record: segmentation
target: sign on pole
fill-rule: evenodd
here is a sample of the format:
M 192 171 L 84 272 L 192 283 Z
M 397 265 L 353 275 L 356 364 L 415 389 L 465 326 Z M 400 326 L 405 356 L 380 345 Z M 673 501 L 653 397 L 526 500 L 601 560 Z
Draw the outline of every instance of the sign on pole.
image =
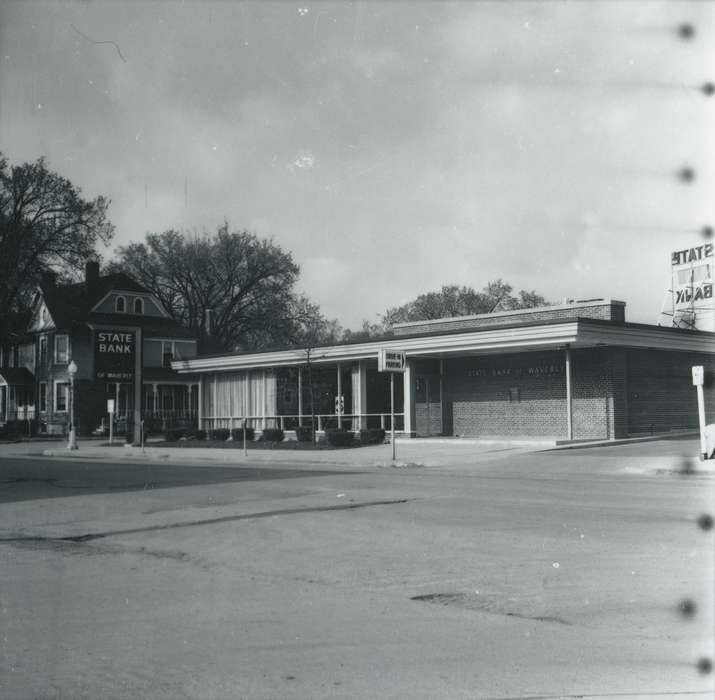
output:
M 378 371 L 383 372 L 397 372 L 404 373 L 406 368 L 406 359 L 404 351 L 399 351 L 380 349 L 378 353 Z
M 700 453 L 701 459 L 707 459 L 706 428 L 704 394 L 703 395 L 704 375 L 704 366 L 692 366 L 692 380 L 693 384 L 696 388 L 697 393 L 698 415 L 699 419 L 700 441 Z
M 115 410 L 115 400 L 113 399 L 108 399 L 107 402 L 107 413 L 110 414 L 114 414 Z
M 391 413 L 391 433 L 392 459 L 394 462 L 396 458 L 395 435 L 394 384 L 394 377 L 395 373 L 404 373 L 406 370 L 406 357 L 404 351 L 399 351 L 380 349 L 378 352 L 378 371 L 390 373 Z
M 95 363 L 95 377 L 97 381 L 116 382 L 133 382 L 136 374 L 135 361 L 137 342 L 136 332 L 131 330 L 96 330 L 95 335 L 94 349 Z

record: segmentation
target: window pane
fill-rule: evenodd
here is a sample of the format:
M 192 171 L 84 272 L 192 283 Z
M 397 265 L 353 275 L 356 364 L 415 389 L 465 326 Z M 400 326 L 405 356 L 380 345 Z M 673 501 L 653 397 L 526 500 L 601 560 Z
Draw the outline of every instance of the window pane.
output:
M 55 337 L 55 361 L 59 363 L 63 363 L 67 361 L 68 353 L 68 336 L 64 335 L 59 335 Z
M 68 405 L 68 393 L 69 385 L 66 383 L 60 383 L 56 385 L 57 396 L 56 397 L 56 411 L 67 411 Z

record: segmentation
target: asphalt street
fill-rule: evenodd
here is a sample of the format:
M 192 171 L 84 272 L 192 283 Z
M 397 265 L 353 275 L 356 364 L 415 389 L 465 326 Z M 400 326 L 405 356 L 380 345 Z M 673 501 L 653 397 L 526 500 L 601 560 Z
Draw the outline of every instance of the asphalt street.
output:
M 227 698 L 712 698 L 713 674 L 698 671 L 697 661 L 713 654 L 713 532 L 698 525 L 698 517 L 713 512 L 713 475 L 679 473 L 693 446 L 688 440 L 528 454 L 496 453 L 436 467 L 390 468 L 243 463 L 239 466 L 53 460 L 0 449 L 0 698 Z M 669 467 L 643 472 L 643 465 L 651 459 Z

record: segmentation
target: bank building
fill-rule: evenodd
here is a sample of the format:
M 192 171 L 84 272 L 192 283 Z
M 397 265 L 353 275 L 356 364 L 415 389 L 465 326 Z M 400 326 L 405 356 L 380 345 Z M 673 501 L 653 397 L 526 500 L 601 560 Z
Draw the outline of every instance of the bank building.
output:
M 244 422 L 259 434 L 264 428 L 282 428 L 289 439 L 297 426 L 315 424 L 319 432 L 336 426 L 352 430 L 392 427 L 390 375 L 378 370 L 378 355 L 385 350 L 405 354 L 404 372 L 394 373 L 395 429 L 402 436 L 506 439 L 553 442 L 619 438 L 692 430 L 698 427 L 697 405 L 690 367 L 702 364 L 710 377 L 715 369 L 715 313 L 712 303 L 712 244 L 708 244 L 672 254 L 671 280 L 658 325 L 628 322 L 625 302 L 607 298 L 572 300 L 550 306 L 396 324 L 384 338 L 311 347 L 197 356 L 195 339 L 171 320 L 156 298 L 125 274 L 100 278 L 95 262 L 88 266 L 86 282 L 64 291 L 46 286 L 38 294 L 26 336 L 10 348 L 5 342 L 0 370 L 0 422 L 30 415 L 48 432 L 63 432 L 67 423 L 68 362 L 73 358 L 80 368 L 78 406 L 85 429 L 106 419 L 106 399 L 114 398 L 119 421 L 150 417 L 164 427 L 180 424 L 195 429 L 239 428 Z M 715 388 L 705 386 L 707 422 L 715 415 Z
M 405 353 L 405 372 L 396 375 L 395 429 L 407 437 L 441 436 L 558 441 L 607 439 L 691 430 L 698 427 L 697 402 L 691 379 L 691 366 L 702 365 L 711 378 L 715 369 L 715 308 L 713 304 L 713 244 L 708 243 L 671 254 L 671 278 L 658 325 L 627 322 L 625 302 L 611 299 L 566 300 L 560 305 L 396 324 L 389 335 L 368 341 L 256 353 L 230 353 L 171 362 L 175 372 L 198 377 L 198 422 L 204 429 L 237 427 L 244 419 L 255 428 L 278 427 L 288 431 L 316 420 L 318 429 L 342 427 L 354 430 L 391 426 L 389 376 L 378 370 L 378 354 L 384 350 Z M 711 423 L 715 408 L 715 387 L 705 386 L 706 415 Z

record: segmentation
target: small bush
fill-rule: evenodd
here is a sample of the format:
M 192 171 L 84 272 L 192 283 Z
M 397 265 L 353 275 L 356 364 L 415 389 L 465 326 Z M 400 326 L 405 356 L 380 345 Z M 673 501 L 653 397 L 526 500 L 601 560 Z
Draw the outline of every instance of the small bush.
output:
M 295 429 L 297 441 L 302 442 L 313 442 L 314 430 L 309 426 L 297 426 Z
M 336 447 L 343 447 L 350 446 L 353 441 L 353 433 L 345 429 L 333 429 L 325 431 L 326 438 L 329 444 Z
M 262 433 L 262 440 L 268 442 L 283 442 L 285 435 L 283 430 L 274 428 L 265 428 Z
M 185 435 L 185 431 L 178 429 L 168 429 L 165 434 L 165 440 L 171 442 L 177 441 Z
M 204 430 L 200 429 L 196 431 L 195 436 L 196 440 L 206 440 L 207 438 L 207 432 Z
M 234 428 L 231 432 L 234 441 L 243 441 L 243 427 L 239 428 Z M 255 429 L 252 427 L 246 427 L 246 442 L 253 441 L 255 438 Z
M 210 431 L 210 440 L 223 441 L 227 440 L 230 434 L 230 430 L 226 428 L 215 428 Z
M 365 429 L 360 431 L 360 440 L 362 444 L 382 444 L 385 439 L 385 429 Z

